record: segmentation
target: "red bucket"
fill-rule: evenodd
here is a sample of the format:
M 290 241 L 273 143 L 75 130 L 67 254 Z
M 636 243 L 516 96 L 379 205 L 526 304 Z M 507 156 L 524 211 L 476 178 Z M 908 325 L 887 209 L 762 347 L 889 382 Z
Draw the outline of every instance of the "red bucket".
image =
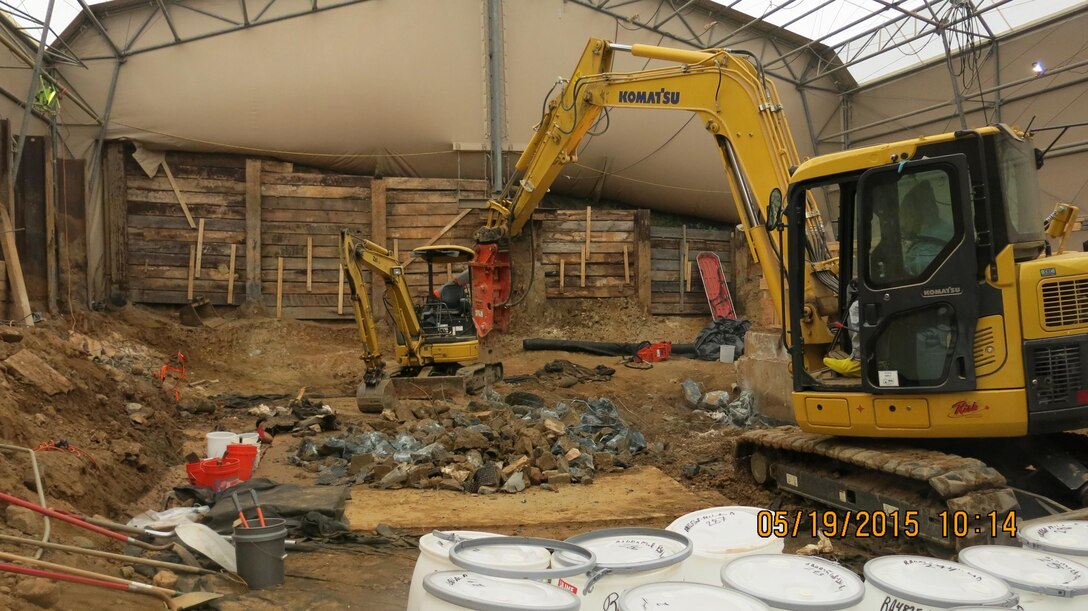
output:
M 202 466 L 200 462 L 186 463 L 186 473 L 191 484 L 195 485 L 202 486 L 203 474 Z
M 196 485 L 211 488 L 217 492 L 233 486 L 240 483 L 239 474 L 241 463 L 237 458 L 214 458 L 201 461 L 201 474 Z
M 224 457 L 234 458 L 239 460 L 240 464 L 238 476 L 241 481 L 246 481 L 250 479 L 254 468 L 259 449 L 259 445 L 249 444 L 228 444 Z

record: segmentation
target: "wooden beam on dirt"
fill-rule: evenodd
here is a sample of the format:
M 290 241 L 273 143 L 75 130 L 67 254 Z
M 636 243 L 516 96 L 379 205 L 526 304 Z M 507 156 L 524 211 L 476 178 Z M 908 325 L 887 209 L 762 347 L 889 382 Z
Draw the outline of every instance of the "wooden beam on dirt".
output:
M 54 156 L 53 137 L 45 137 L 44 160 L 44 197 L 47 286 L 47 303 L 49 312 L 56 314 L 59 291 L 59 281 L 57 255 L 56 226 L 56 200 L 55 161 Z
M 246 298 L 248 302 L 260 303 L 262 295 L 261 272 L 261 161 L 256 159 L 246 159 L 246 166 Z
M 679 291 L 679 301 L 681 310 L 685 310 L 685 289 L 683 281 L 685 276 L 685 272 L 687 267 L 687 229 L 686 225 L 682 225 L 682 235 L 680 245 L 680 255 L 679 260 L 680 264 L 678 281 Z
M 645 209 L 639 209 L 636 215 L 636 267 L 639 301 L 644 311 L 649 312 L 651 308 L 652 291 L 651 274 L 651 222 L 650 211 Z
M 339 272 L 338 285 L 338 290 L 337 315 L 343 315 L 344 311 L 344 292 L 345 270 L 342 264 L 338 268 Z
M 282 257 L 278 257 L 277 273 L 276 308 L 276 318 L 281 320 L 283 311 L 283 280 L 284 258 Z
M 34 323 L 16 244 L 14 229 L 9 218 L 6 205 L 0 205 L 0 243 L 6 264 L 12 304 L 11 319 L 17 323 L 34 327 Z
M 387 244 L 387 184 L 385 179 L 374 179 L 371 183 L 371 240 L 384 248 Z M 371 281 L 372 289 L 371 304 L 382 304 L 382 293 L 384 289 L 384 283 Z M 341 265 L 341 276 L 339 296 L 338 314 L 343 314 L 343 269 Z
M 227 301 L 228 305 L 233 305 L 236 260 L 237 244 L 230 244 L 230 256 L 228 274 L 228 282 Z
M 307 292 L 312 292 L 313 258 L 313 240 L 312 236 L 307 236 L 307 257 L 306 278 Z
M 162 164 L 165 174 L 178 201 L 190 228 L 197 228 L 196 224 L 185 201 L 177 185 L 171 170 L 164 157 Z
M 629 256 L 628 245 L 624 243 L 623 248 L 623 255 L 624 277 L 624 281 L 625 285 L 630 283 L 630 275 Z
M 559 261 L 559 292 L 563 293 L 565 289 L 565 262 L 562 258 Z
M 196 248 L 195 278 L 200 278 L 201 273 L 205 222 L 205 218 L 200 218 L 199 221 Z
M 588 257 L 591 251 L 591 232 L 592 206 L 587 206 L 586 210 L 585 227 L 585 246 L 584 248 L 585 256 Z
M 586 271 L 587 247 L 583 246 L 581 253 L 580 280 L 580 287 L 585 289 L 586 283 Z
M 187 280 L 187 300 L 191 302 L 194 296 L 194 284 L 196 261 L 196 254 L 194 246 L 190 243 L 189 248 L 189 262 Z

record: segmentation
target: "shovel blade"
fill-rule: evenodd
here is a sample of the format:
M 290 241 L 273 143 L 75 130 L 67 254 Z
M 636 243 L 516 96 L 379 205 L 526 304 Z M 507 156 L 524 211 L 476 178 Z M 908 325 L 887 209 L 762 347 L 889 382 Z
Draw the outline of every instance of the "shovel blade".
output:
M 198 606 L 202 604 L 223 597 L 219 594 L 210 592 L 191 592 L 173 598 L 172 601 L 176 609 L 185 609 Z

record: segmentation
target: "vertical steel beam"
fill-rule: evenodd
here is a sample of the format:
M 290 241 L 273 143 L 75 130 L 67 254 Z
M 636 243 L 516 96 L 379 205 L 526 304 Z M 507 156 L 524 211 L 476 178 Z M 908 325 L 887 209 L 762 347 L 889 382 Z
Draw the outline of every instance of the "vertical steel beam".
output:
M 42 72 L 42 68 L 52 14 L 55 0 L 49 0 L 47 7 L 45 19 L 42 25 L 42 31 L 31 76 L 26 99 L 23 108 L 23 115 L 14 165 L 12 169 L 12 183 L 14 184 L 19 172 L 29 121 L 33 108 L 33 102 L 36 94 L 39 90 L 39 78 Z
M 503 131 L 504 115 L 503 108 L 504 102 L 502 88 L 503 53 L 502 18 L 502 0 L 487 0 L 488 77 L 488 106 L 491 158 L 491 193 L 500 193 L 504 182 L 503 167 Z

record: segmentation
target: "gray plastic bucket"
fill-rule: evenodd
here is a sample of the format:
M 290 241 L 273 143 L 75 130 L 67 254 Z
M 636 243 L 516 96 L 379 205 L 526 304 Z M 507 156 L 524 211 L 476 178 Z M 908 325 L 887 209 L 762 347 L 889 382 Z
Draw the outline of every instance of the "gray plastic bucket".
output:
M 246 581 L 250 589 L 265 589 L 281 585 L 285 578 L 285 544 L 287 533 L 284 519 L 276 518 L 266 518 L 264 527 L 259 526 L 255 519 L 249 520 L 251 527 L 247 528 L 239 526 L 234 529 L 233 534 L 238 574 Z

